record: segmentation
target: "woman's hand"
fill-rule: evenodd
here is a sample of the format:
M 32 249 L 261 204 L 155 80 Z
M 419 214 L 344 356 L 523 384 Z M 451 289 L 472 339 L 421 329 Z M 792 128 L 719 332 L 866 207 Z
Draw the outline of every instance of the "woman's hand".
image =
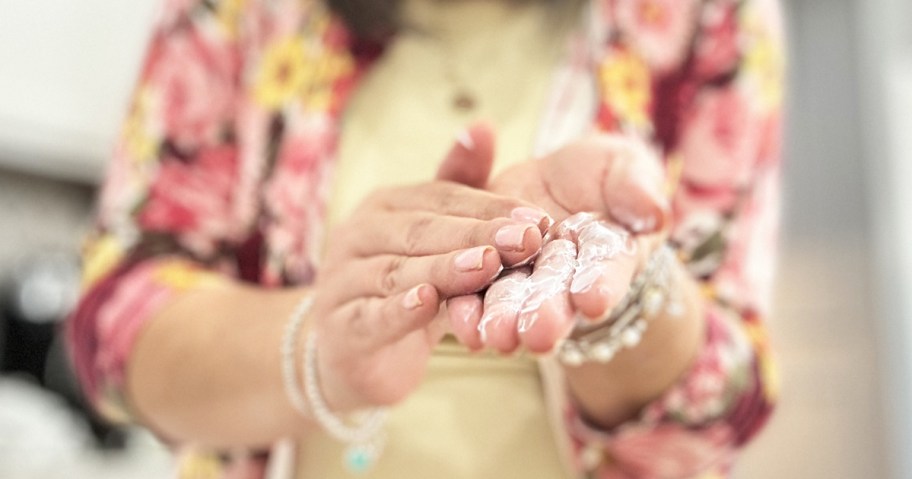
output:
M 543 211 L 526 202 L 452 183 L 440 181 L 421 185 L 380 190 L 367 198 L 349 220 L 330 233 L 329 247 L 317 278 L 313 312 L 314 328 L 319 336 L 318 361 L 323 391 L 331 407 L 339 410 L 394 403 L 402 399 L 418 385 L 433 347 L 442 335 L 441 328 L 433 326 L 432 320 L 438 313 L 440 302 L 448 298 L 475 293 L 489 285 L 503 269 L 529 260 L 540 250 L 542 238 L 540 224 L 546 216 Z
M 473 295 L 450 299 L 448 308 L 454 333 L 470 348 L 492 347 L 506 353 L 514 351 L 521 345 L 534 352 L 546 352 L 569 333 L 578 317 L 597 320 L 604 317 L 625 295 L 634 274 L 664 237 L 662 232 L 666 223 L 667 207 L 663 194 L 664 176 L 658 161 L 643 147 L 623 138 L 601 135 L 587 138 L 570 145 L 545 158 L 516 165 L 493 180 L 487 188 L 492 191 L 522 198 L 541 206 L 561 222 L 552 229 L 534 268 L 513 271 L 493 284 L 484 296 Z

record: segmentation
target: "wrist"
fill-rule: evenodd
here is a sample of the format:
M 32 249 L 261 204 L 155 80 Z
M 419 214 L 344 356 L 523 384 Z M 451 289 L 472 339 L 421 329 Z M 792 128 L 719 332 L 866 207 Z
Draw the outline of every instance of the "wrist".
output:
M 299 414 L 309 420 L 332 438 L 347 445 L 343 459 L 346 466 L 354 472 L 362 472 L 371 466 L 381 453 L 385 441 L 382 432 L 388 411 L 384 408 L 371 409 L 348 418 L 342 418 L 334 412 L 341 408 L 331 406 L 327 398 L 327 392 L 334 390 L 327 387 L 337 375 L 329 373 L 318 358 L 320 337 L 314 328 L 302 334 L 301 330 L 306 317 L 308 318 L 314 297 L 307 295 L 299 303 L 287 323 L 281 347 L 283 380 L 286 397 Z M 298 355 L 296 345 L 303 341 L 303 354 Z M 296 367 L 299 363 L 303 371 L 299 374 Z
M 670 272 L 680 307 L 678 314 L 662 313 L 651 320 L 650 325 L 637 346 L 619 351 L 609 363 L 588 362 L 577 367 L 564 366 L 569 391 L 584 416 L 595 425 L 606 428 L 612 427 L 635 416 L 644 406 L 657 399 L 675 385 L 690 368 L 702 346 L 705 330 L 705 318 L 702 298 L 697 285 L 678 260 L 670 264 Z

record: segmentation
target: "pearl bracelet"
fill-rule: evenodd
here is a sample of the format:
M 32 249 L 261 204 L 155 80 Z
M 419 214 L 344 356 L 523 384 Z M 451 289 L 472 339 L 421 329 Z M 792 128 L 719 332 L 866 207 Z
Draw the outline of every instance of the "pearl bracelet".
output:
M 352 422 L 356 424 L 351 425 L 331 412 L 319 390 L 319 381 L 317 373 L 316 353 L 317 335 L 312 331 L 307 337 L 304 362 L 305 372 L 304 390 L 311 407 L 314 418 L 324 431 L 337 440 L 347 444 L 344 461 L 347 468 L 353 472 L 364 472 L 370 468 L 379 456 L 385 443 L 385 436 L 381 433 L 388 414 L 387 408 L 377 408 L 362 412 Z
M 309 294 L 299 302 L 284 330 L 281 350 L 283 382 L 286 395 L 293 407 L 303 416 L 309 417 L 309 410 L 306 400 L 301 392 L 301 386 L 297 372 L 295 355 L 296 343 L 305 318 L 312 307 L 313 297 Z
M 569 366 L 579 366 L 587 362 L 608 363 L 620 351 L 638 345 L 648 327 L 648 322 L 664 310 L 674 311 L 679 309 L 679 303 L 670 299 L 671 267 L 675 255 L 669 247 L 663 246 L 652 255 L 643 271 L 634 278 L 629 292 L 620 303 L 605 320 L 595 325 L 581 325 L 576 328 L 569 338 L 560 345 L 557 355 L 561 362 Z
M 370 468 L 381 453 L 385 440 L 382 431 L 387 414 L 386 408 L 379 408 L 360 414 L 353 426 L 331 412 L 320 391 L 316 360 L 316 333 L 310 332 L 306 339 L 304 355 L 304 376 L 303 389 L 297 373 L 295 353 L 295 347 L 303 322 L 313 303 L 313 296 L 307 296 L 298 304 L 285 328 L 281 347 L 283 383 L 286 395 L 294 408 L 302 415 L 315 421 L 327 433 L 336 440 L 348 444 L 344 459 L 345 466 L 352 472 L 364 472 Z

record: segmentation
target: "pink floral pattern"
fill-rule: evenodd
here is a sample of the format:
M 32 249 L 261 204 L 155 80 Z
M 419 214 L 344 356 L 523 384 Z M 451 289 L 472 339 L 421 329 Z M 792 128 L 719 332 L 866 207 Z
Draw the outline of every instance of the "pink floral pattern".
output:
M 112 418 L 127 419 L 130 409 L 123 396 L 124 369 L 136 336 L 150 316 L 184 290 L 216 284 L 228 276 L 268 286 L 309 282 L 317 268 L 328 183 L 337 146 L 340 115 L 351 90 L 382 49 L 354 38 L 319 2 L 292 0 L 166 0 L 101 196 L 97 229 L 85 247 L 85 292 L 67 327 L 77 372 L 94 403 Z M 674 213 L 671 241 L 695 278 L 702 282 L 707 311 L 705 344 L 691 370 L 667 393 L 644 409 L 639 417 L 608 432 L 588 427 L 572 407 L 564 411 L 581 478 L 723 477 L 740 449 L 762 427 L 776 399 L 776 376 L 763 323 L 772 276 L 770 251 L 776 235 L 783 59 L 778 6 L 776 0 L 593 0 L 590 38 L 599 39 L 590 62 L 573 62 L 579 74 L 596 76 L 599 94 L 594 123 L 598 129 L 646 138 L 665 158 Z M 209 454 L 187 450 L 177 467 L 182 477 L 261 479 L 269 456 L 263 452 Z M 557 104 L 547 117 L 567 115 Z
M 200 141 L 214 141 L 222 126 L 220 120 L 228 116 L 233 105 L 233 93 L 232 80 L 238 76 L 240 58 L 238 53 L 219 40 L 217 36 L 202 30 L 183 30 L 175 25 L 176 32 L 170 34 L 163 32 L 161 41 L 153 41 L 148 57 L 146 70 L 143 74 L 150 84 L 158 86 L 161 92 L 159 96 L 163 134 L 182 149 L 195 147 Z M 221 78 L 221 81 L 211 82 L 212 78 Z
M 685 59 L 697 25 L 697 16 L 700 10 L 700 0 L 617 0 L 616 5 L 617 24 L 626 39 L 656 72 L 665 73 L 679 66 Z
M 164 158 L 154 181 L 150 187 L 146 206 L 139 212 L 137 220 L 141 229 L 151 232 L 163 231 L 179 236 L 181 242 L 189 245 L 194 251 L 211 255 L 220 240 L 233 237 L 235 221 L 232 211 L 232 191 L 237 181 L 238 171 L 236 149 L 230 145 L 201 150 L 191 165 L 172 157 Z

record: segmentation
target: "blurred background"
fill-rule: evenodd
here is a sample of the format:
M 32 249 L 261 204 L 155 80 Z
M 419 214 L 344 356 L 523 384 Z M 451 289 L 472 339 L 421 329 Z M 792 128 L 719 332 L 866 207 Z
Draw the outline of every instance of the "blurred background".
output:
M 781 404 L 769 427 L 748 451 L 735 476 L 742 478 L 912 478 L 912 331 L 912 3 L 908 0 L 785 0 L 791 51 L 789 122 L 785 169 L 784 219 L 775 312 L 769 322 L 783 377 Z M 56 325 L 73 300 L 78 271 L 77 250 L 89 223 L 94 191 L 125 108 L 125 102 L 138 67 L 157 0 L 0 0 L 0 478 L 161 478 L 171 471 L 166 452 L 144 433 L 107 427 L 86 412 L 64 363 Z

